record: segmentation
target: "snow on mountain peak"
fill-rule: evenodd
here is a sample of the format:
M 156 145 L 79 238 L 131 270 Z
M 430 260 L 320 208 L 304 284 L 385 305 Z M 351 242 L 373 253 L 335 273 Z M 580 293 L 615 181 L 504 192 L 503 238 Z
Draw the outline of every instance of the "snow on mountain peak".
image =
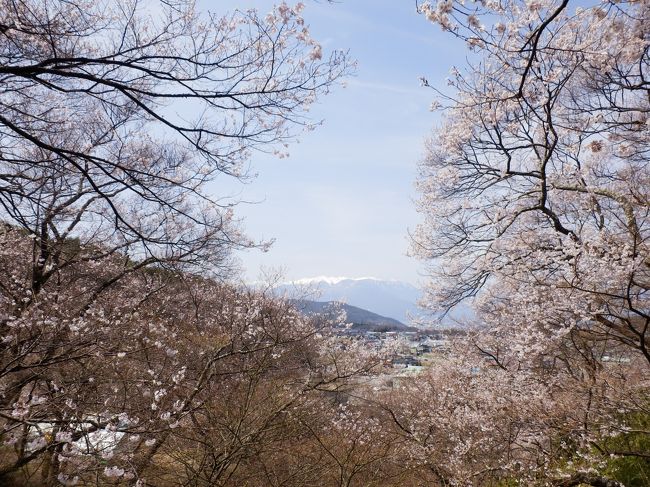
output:
M 305 278 L 279 284 L 277 289 L 282 292 L 293 293 L 302 298 L 301 293 L 313 292 L 309 299 L 326 302 L 331 301 L 339 301 L 387 317 L 393 318 L 405 323 L 409 320 L 409 316 L 415 314 L 418 310 L 416 303 L 421 294 L 421 290 L 410 284 L 402 281 L 381 279 L 374 277 L 368 277 L 319 276 L 317 277 Z
M 318 277 L 304 278 L 292 281 L 289 284 L 305 285 L 323 283 L 331 285 L 335 285 L 343 281 L 349 280 L 354 281 L 370 280 L 375 281 L 379 281 L 380 279 L 373 277 L 360 277 L 356 278 L 340 276 L 336 277 L 332 276 L 316 276 Z

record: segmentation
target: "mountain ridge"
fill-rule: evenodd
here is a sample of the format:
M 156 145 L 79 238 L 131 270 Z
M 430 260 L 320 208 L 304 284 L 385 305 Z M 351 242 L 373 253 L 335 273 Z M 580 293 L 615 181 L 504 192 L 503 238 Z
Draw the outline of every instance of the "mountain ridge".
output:
M 315 301 L 303 299 L 294 299 L 292 302 L 300 312 L 307 314 L 318 314 L 335 318 L 339 311 L 344 311 L 346 316 L 345 323 L 352 324 L 351 329 L 361 331 L 413 331 L 417 329 L 406 325 L 398 320 L 389 317 L 383 316 L 368 310 L 347 304 L 333 301 Z
M 316 277 L 306 278 L 281 283 L 276 286 L 276 290 L 292 298 L 324 302 L 342 302 L 352 306 L 364 309 L 381 316 L 392 318 L 402 323 L 410 324 L 411 317 L 422 313 L 416 304 L 422 293 L 420 289 L 413 285 L 404 281 L 380 279 L 371 277 L 360 277 L 356 278 L 344 277 L 320 276 Z

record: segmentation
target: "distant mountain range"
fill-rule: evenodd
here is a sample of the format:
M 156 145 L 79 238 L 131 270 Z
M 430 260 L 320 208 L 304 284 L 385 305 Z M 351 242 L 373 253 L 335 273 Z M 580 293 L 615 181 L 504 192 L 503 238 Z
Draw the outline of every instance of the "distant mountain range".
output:
M 341 302 L 384 319 L 391 318 L 404 326 L 414 324 L 417 318 L 427 314 L 416 304 L 422 295 L 422 290 L 407 282 L 392 280 L 383 280 L 370 277 L 354 278 L 321 276 L 282 283 L 276 287 L 277 292 L 286 295 L 290 298 L 312 302 Z M 445 326 L 457 326 L 457 322 L 473 316 L 473 311 L 469 305 L 460 305 L 440 322 Z M 435 317 L 429 316 L 428 323 L 436 322 Z M 352 316 L 356 316 L 357 311 L 352 310 Z
M 294 302 L 298 310 L 306 314 L 318 314 L 327 316 L 330 315 L 335 316 L 341 311 L 345 312 L 346 316 L 345 322 L 352 324 L 351 328 L 354 330 L 367 331 L 408 331 L 416 329 L 406 325 L 395 319 L 377 314 L 367 310 L 354 306 L 337 302 L 323 302 L 300 299 L 296 299 Z
M 421 313 L 416 303 L 422 294 L 420 289 L 406 282 L 382 280 L 373 278 L 359 278 L 329 277 L 323 276 L 314 278 L 303 279 L 279 285 L 276 289 L 294 298 L 322 302 L 330 302 L 334 301 L 343 302 L 354 307 L 370 311 L 384 317 L 388 317 L 403 323 L 409 323 L 412 315 L 416 315 Z

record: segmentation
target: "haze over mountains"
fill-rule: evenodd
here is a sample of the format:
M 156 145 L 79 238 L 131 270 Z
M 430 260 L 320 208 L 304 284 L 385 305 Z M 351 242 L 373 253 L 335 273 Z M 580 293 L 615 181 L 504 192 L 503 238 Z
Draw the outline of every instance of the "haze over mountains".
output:
M 278 288 L 281 292 L 285 292 L 294 297 L 321 302 L 340 301 L 404 323 L 412 322 L 412 317 L 422 313 L 416 304 L 421 295 L 421 290 L 407 282 L 383 280 L 372 278 L 354 278 L 321 276 L 281 284 Z
M 406 325 L 416 324 L 418 317 L 426 316 L 426 312 L 419 308 L 417 303 L 422 295 L 422 290 L 410 283 L 394 280 L 385 280 L 369 277 L 354 278 L 342 277 L 319 276 L 283 283 L 275 287 L 279 292 L 287 294 L 291 298 L 320 303 L 333 302 L 342 302 L 357 308 L 361 308 L 375 314 L 394 319 Z M 440 324 L 444 326 L 457 326 L 459 320 L 472 316 L 471 306 L 460 304 L 447 316 L 443 318 Z M 434 324 L 436 320 L 433 316 L 429 314 L 428 324 Z

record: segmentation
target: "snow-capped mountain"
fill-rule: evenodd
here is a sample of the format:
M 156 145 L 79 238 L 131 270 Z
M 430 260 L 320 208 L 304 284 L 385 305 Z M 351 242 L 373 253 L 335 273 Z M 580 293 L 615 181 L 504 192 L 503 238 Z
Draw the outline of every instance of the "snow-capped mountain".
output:
M 325 302 L 337 301 L 370 311 L 377 314 L 395 319 L 407 325 L 416 325 L 420 323 L 427 327 L 437 323 L 447 327 L 460 326 L 475 315 L 470 303 L 462 303 L 454 308 L 450 313 L 440 319 L 435 317 L 419 308 L 417 303 L 422 294 L 422 290 L 410 283 L 394 280 L 384 280 L 371 277 L 363 277 L 359 278 L 320 276 L 282 283 L 276 287 L 277 291 L 295 299 Z
M 370 277 L 356 278 L 319 276 L 312 278 L 302 279 L 282 284 L 277 287 L 281 292 L 286 293 L 293 297 L 309 299 L 319 301 L 338 301 L 407 323 L 411 321 L 411 316 L 421 314 L 417 306 L 417 302 L 421 295 L 421 290 L 411 284 L 400 281 L 382 280 Z

